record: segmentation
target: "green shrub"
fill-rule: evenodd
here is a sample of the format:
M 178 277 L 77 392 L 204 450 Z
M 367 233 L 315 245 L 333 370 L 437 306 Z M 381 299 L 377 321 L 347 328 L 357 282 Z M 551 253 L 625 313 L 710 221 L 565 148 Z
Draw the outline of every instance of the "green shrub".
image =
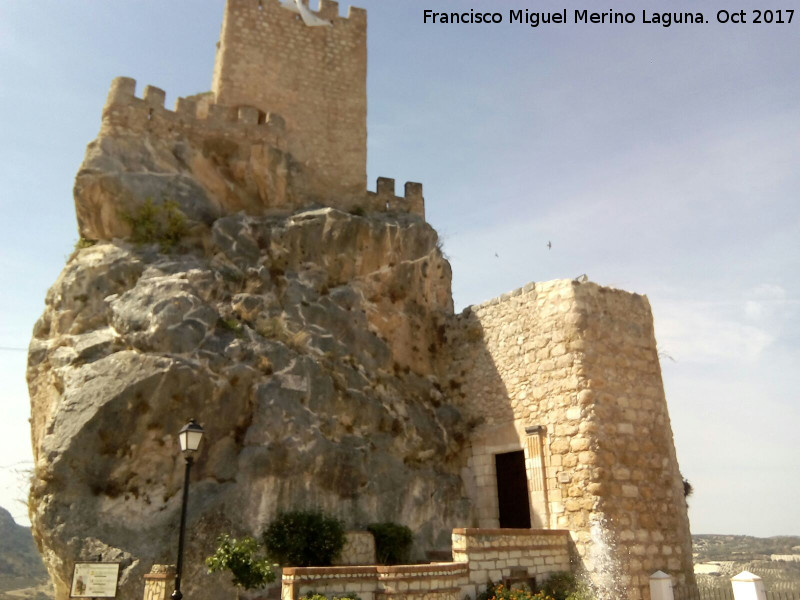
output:
M 305 595 L 298 600 L 329 600 L 329 597 L 324 594 L 316 592 L 310 592 Z M 341 595 L 337 595 L 330 597 L 330 600 L 361 600 L 359 596 L 352 592 L 348 592 Z
M 542 591 L 534 593 L 527 586 L 523 584 L 518 587 L 508 588 L 501 584 L 495 585 L 490 582 L 487 585 L 486 590 L 478 595 L 476 600 L 555 600 L 552 596 Z
M 339 520 L 316 511 L 293 511 L 281 514 L 264 530 L 263 537 L 268 555 L 282 566 L 329 566 L 340 553 L 346 540 L 343 524 Z
M 542 586 L 542 590 L 551 595 L 557 600 L 565 600 L 577 588 L 577 581 L 573 574 L 569 572 L 556 572 L 549 577 Z
M 82 237 L 80 237 L 76 243 L 74 249 L 77 250 L 88 248 L 93 246 L 97 244 L 97 240 L 92 240 Z
M 366 212 L 363 206 L 353 206 L 349 211 L 350 214 L 356 216 L 362 217 L 365 216 Z
M 216 326 L 221 329 L 233 332 L 237 337 L 243 337 L 244 331 L 242 324 L 238 320 L 234 318 L 225 319 L 219 316 Z
M 566 600 L 596 600 L 596 597 L 591 587 L 585 582 L 579 581 L 575 590 L 568 596 L 567 596 Z
M 578 580 L 571 572 L 558 572 L 552 574 L 545 582 L 542 586 L 542 591 L 550 595 L 556 600 L 594 600 L 594 595 L 590 587 L 584 582 Z
M 124 212 L 121 216 L 131 229 L 130 240 L 137 244 L 146 244 L 159 243 L 162 252 L 167 252 L 176 246 L 187 233 L 186 219 L 175 201 L 167 200 L 159 205 L 155 205 L 150 197 L 133 213 Z
M 254 539 L 248 536 L 238 539 L 232 538 L 225 533 L 218 538 L 218 547 L 214 554 L 206 558 L 206 565 L 209 573 L 228 570 L 233 574 L 232 582 L 234 586 L 248 590 L 262 588 L 267 584 L 275 580 L 275 575 L 269 562 L 265 557 L 259 556 L 261 545 Z
M 375 542 L 377 560 L 379 564 L 391 565 L 408 563 L 410 559 L 410 553 L 413 542 L 413 532 L 406 526 L 391 522 L 370 524 L 367 528 L 373 535 Z
M 476 600 L 489 600 L 494 597 L 495 593 L 495 585 L 491 581 L 487 581 L 486 586 L 483 592 L 479 592 L 476 596 Z

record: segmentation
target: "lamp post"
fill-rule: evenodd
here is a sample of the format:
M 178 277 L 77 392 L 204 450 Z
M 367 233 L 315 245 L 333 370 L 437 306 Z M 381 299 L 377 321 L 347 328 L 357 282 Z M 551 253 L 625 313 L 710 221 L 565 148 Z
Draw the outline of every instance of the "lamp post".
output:
M 174 591 L 170 596 L 174 600 L 181 600 L 183 596 L 180 588 L 181 582 L 186 517 L 189 486 L 190 472 L 193 461 L 193 454 L 198 448 L 204 432 L 203 428 L 196 423 L 194 419 L 190 419 L 189 423 L 182 428 L 178 435 L 181 449 L 185 458 L 185 470 L 182 501 L 178 551 Z

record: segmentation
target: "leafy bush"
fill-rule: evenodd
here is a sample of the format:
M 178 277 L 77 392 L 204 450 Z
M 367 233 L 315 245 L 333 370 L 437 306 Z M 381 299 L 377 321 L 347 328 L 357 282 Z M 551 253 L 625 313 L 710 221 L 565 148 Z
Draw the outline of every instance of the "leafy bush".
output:
M 150 197 L 134 212 L 130 213 L 126 212 L 121 216 L 131 229 L 130 240 L 137 244 L 144 244 L 159 243 L 162 252 L 167 252 L 177 245 L 187 232 L 186 219 L 176 203 L 170 200 L 166 200 L 160 205 L 155 205 Z
M 351 215 L 363 217 L 366 213 L 364 207 L 360 206 L 355 206 L 348 211 Z
M 508 588 L 501 584 L 495 586 L 489 582 L 485 591 L 478 595 L 478 600 L 555 600 L 553 597 L 544 592 L 533 593 L 527 586 Z
M 573 574 L 568 572 L 558 572 L 552 574 L 545 582 L 542 587 L 542 590 L 548 593 L 557 600 L 565 600 L 577 588 L 577 581 Z
M 276 577 L 268 560 L 259 554 L 261 546 L 256 540 L 249 536 L 239 539 L 232 538 L 225 533 L 218 538 L 218 546 L 216 551 L 213 555 L 206 558 L 206 565 L 209 573 L 226 570 L 230 570 L 233 576 L 232 583 L 238 588 L 242 588 L 247 590 L 261 588 L 274 581 Z
M 570 572 L 559 572 L 552 575 L 545 583 L 540 591 L 533 593 L 524 583 L 518 587 L 508 588 L 501 584 L 496 585 L 491 582 L 487 582 L 486 589 L 477 595 L 476 600 L 597 600 L 590 586 L 583 582 L 578 580 Z
M 575 590 L 568 596 L 567 596 L 566 600 L 596 600 L 596 597 L 591 587 L 587 584 L 585 582 L 579 581 Z
M 391 565 L 407 563 L 410 558 L 410 553 L 413 542 L 413 532 L 406 526 L 391 522 L 370 524 L 367 529 L 371 532 L 375 540 L 377 560 L 379 564 Z
M 343 524 L 337 519 L 315 511 L 293 511 L 281 514 L 264 530 L 263 537 L 268 555 L 282 566 L 329 566 L 340 553 L 346 540 Z
M 216 326 L 221 329 L 233 332 L 237 337 L 243 337 L 244 331 L 242 324 L 238 320 L 234 318 L 225 319 L 219 316 Z
M 298 600 L 361 600 L 359 596 L 353 592 L 349 592 L 341 595 L 336 595 L 329 598 L 329 597 L 324 594 L 316 592 L 310 592 L 305 595 Z
M 494 597 L 495 593 L 495 585 L 491 581 L 487 581 L 486 586 L 483 592 L 479 592 L 476 596 L 476 600 L 489 600 Z
M 97 244 L 97 240 L 92 240 L 82 237 L 81 236 L 75 244 L 74 249 L 77 250 L 88 248 L 93 246 Z
M 556 600 L 594 600 L 594 595 L 590 587 L 585 582 L 579 581 L 571 572 L 558 572 L 552 574 L 542 586 L 542 591 L 550 595 Z

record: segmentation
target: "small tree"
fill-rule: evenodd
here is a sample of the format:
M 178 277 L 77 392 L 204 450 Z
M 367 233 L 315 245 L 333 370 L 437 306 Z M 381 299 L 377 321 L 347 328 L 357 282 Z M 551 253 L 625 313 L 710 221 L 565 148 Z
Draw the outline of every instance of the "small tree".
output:
M 214 554 L 206 558 L 206 563 L 209 573 L 228 570 L 233 574 L 232 582 L 236 589 L 238 599 L 241 589 L 249 590 L 262 588 L 274 581 L 276 577 L 267 558 L 260 555 L 261 545 L 254 539 L 248 536 L 238 539 L 232 538 L 226 534 L 222 534 L 218 539 L 218 547 Z

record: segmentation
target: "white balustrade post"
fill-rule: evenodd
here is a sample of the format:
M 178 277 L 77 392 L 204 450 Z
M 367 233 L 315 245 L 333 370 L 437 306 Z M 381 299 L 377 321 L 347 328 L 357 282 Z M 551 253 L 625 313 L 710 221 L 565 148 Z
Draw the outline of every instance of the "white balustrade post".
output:
M 764 584 L 761 577 L 747 571 L 743 571 L 731 579 L 732 587 L 735 600 L 766 600 L 766 593 Z
M 674 600 L 671 576 L 661 571 L 657 571 L 650 576 L 650 592 L 651 600 Z

